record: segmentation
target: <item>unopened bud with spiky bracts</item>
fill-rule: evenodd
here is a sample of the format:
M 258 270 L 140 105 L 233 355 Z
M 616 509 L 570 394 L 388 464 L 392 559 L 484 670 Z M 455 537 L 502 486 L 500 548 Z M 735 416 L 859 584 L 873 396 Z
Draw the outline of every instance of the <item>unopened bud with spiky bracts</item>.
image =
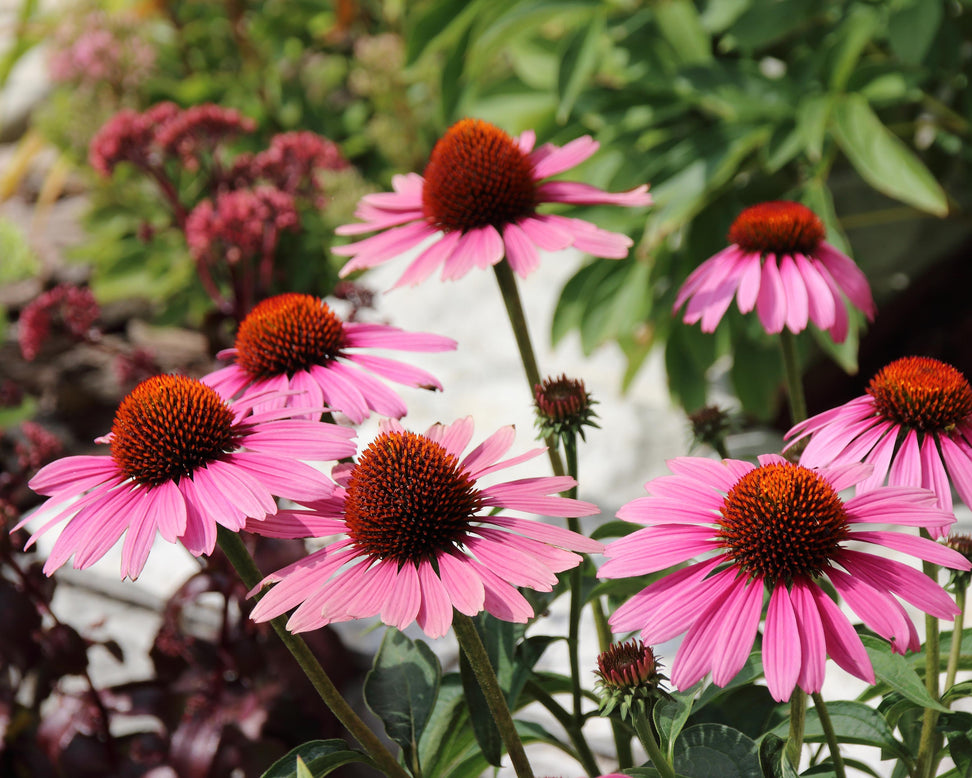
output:
M 945 545 L 961 554 L 972 563 L 972 534 L 951 534 L 943 541 Z M 964 570 L 954 570 L 949 570 L 950 576 L 949 582 L 946 588 L 954 592 L 967 589 L 972 581 L 972 572 Z
M 656 700 L 669 697 L 659 684 L 667 679 L 660 671 L 661 666 L 650 647 L 638 639 L 612 645 L 597 657 L 598 669 L 594 671 L 598 678 L 597 687 L 600 700 L 600 713 L 605 717 L 617 708 L 622 718 L 627 718 L 636 706 L 635 715 L 645 715 Z
M 693 447 L 700 445 L 706 445 L 712 448 L 724 458 L 728 458 L 726 443 L 726 436 L 731 431 L 732 423 L 729 412 L 715 405 L 709 405 L 701 408 L 688 415 L 693 441 Z
M 534 387 L 535 405 L 537 416 L 537 424 L 542 438 L 557 437 L 564 438 L 578 435 L 585 440 L 584 426 L 599 427 L 594 420 L 596 416 L 592 407 L 596 402 L 586 390 L 582 380 L 569 378 L 564 374 L 557 378 L 547 377 L 539 384 Z

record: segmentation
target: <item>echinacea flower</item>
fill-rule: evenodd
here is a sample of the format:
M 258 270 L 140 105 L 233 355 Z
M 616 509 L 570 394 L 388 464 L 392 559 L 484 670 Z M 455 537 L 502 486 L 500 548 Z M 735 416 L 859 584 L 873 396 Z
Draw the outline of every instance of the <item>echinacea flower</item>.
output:
M 360 423 L 373 411 L 385 416 L 400 418 L 407 410 L 400 396 L 371 374 L 406 385 L 441 390 L 441 384 L 428 372 L 395 360 L 364 352 L 370 349 L 394 349 L 407 351 L 434 352 L 454 349 L 457 343 L 449 338 L 432 334 L 406 332 L 392 326 L 342 321 L 323 300 L 311 295 L 288 293 L 266 299 L 253 308 L 240 325 L 233 348 L 219 352 L 218 357 L 235 360 L 233 364 L 207 375 L 202 380 L 229 398 L 241 392 L 244 397 L 273 390 L 278 392 L 261 400 L 258 408 L 288 405 L 325 406 L 343 413 L 355 423 Z
M 53 527 L 66 521 L 43 569 L 49 575 L 74 555 L 74 568 L 83 569 L 98 561 L 124 534 L 121 575 L 136 578 L 146 562 L 157 533 L 170 542 L 180 542 L 195 556 L 213 552 L 217 524 L 238 532 L 249 519 L 257 521 L 278 510 L 273 496 L 303 501 L 327 497 L 334 484 L 318 470 L 296 459 L 336 460 L 354 453 L 353 431 L 333 424 L 290 418 L 299 412 L 290 409 L 251 414 L 252 401 L 229 404 L 213 389 L 185 376 L 159 375 L 140 383 L 119 405 L 110 434 L 99 440 L 110 445 L 110 456 L 88 455 L 65 457 L 42 468 L 28 485 L 36 492 L 50 497 L 39 509 L 44 521 L 28 540 L 28 547 Z
M 701 321 L 702 332 L 713 332 L 735 297 L 739 311 L 746 314 L 755 308 L 766 333 L 777 334 L 785 328 L 794 333 L 802 332 L 811 320 L 819 329 L 828 331 L 834 341 L 840 343 L 846 339 L 849 327 L 845 298 L 873 321 L 875 307 L 866 277 L 851 259 L 826 242 L 824 224 L 810 209 L 800 203 L 785 201 L 769 201 L 746 208 L 736 219 L 728 232 L 731 245 L 707 260 L 690 274 L 679 291 L 672 310 L 676 311 L 687 302 L 683 322 L 691 324 Z
M 467 417 L 448 425 L 437 424 L 421 435 L 407 431 L 395 420 L 382 421 L 381 432 L 353 465 L 338 465 L 333 474 L 339 486 L 329 498 L 309 505 L 310 510 L 284 511 L 246 528 L 260 534 L 286 538 L 342 535 L 340 539 L 267 577 L 262 584 L 275 583 L 257 604 L 251 617 L 262 622 L 296 607 L 286 626 L 292 633 L 312 630 L 330 623 L 379 615 L 383 623 L 403 629 L 415 621 L 432 638 L 443 636 L 452 624 L 454 608 L 469 617 L 485 610 L 501 620 L 523 623 L 533 616 L 533 610 L 516 586 L 550 592 L 559 572 L 575 567 L 583 559 L 576 552 L 598 552 L 602 545 L 579 534 L 536 520 L 505 515 L 506 509 L 560 517 L 579 517 L 598 513 L 596 505 L 555 495 L 575 484 L 571 477 L 538 477 L 481 485 L 480 478 L 542 454 L 542 448 L 501 461 L 514 439 L 513 427 L 503 427 L 463 457 L 473 433 L 473 420 Z
M 392 192 L 364 196 L 355 214 L 363 222 L 338 227 L 337 234 L 350 235 L 379 231 L 379 235 L 332 249 L 333 254 L 353 257 L 341 270 L 341 275 L 382 264 L 434 237 L 438 239 L 419 253 L 397 282 L 396 286 L 419 284 L 441 265 L 443 280 L 459 279 L 474 267 L 487 268 L 506 258 L 515 272 L 524 278 L 539 266 L 538 250 L 557 251 L 571 246 L 600 258 L 624 258 L 633 242 L 625 235 L 604 231 L 585 221 L 556 214 L 538 214 L 537 207 L 544 203 L 644 206 L 652 203 L 646 184 L 623 193 L 610 193 L 582 183 L 544 180 L 582 163 L 598 150 L 598 143 L 586 135 L 560 147 L 548 144 L 534 150 L 535 134 L 529 130 L 515 139 L 491 124 L 477 119 L 464 119 L 454 124 L 435 145 L 423 175 L 395 176 Z
M 871 379 L 866 394 L 795 425 L 786 435 L 790 446 L 809 437 L 799 461 L 810 467 L 861 461 L 873 465 L 873 474 L 857 486 L 858 493 L 877 487 L 887 481 L 888 485 L 923 487 L 936 492 L 939 507 L 950 512 L 953 506 L 950 481 L 966 505 L 972 507 L 972 388 L 963 373 L 951 365 L 932 358 L 911 356 L 889 363 Z
M 917 488 L 888 487 L 843 501 L 837 493 L 867 477 L 870 467 L 861 463 L 815 471 L 777 456 L 762 456 L 759 466 L 742 461 L 684 457 L 668 462 L 673 475 L 657 478 L 645 485 L 650 495 L 623 505 L 617 516 L 647 526 L 608 545 L 599 575 L 609 579 L 647 574 L 696 560 L 654 582 L 619 607 L 609 620 L 615 631 L 639 630 L 645 643 L 657 645 L 686 632 L 672 666 L 671 681 L 683 690 L 711 672 L 713 683 L 723 687 L 740 671 L 752 649 L 763 611 L 764 593 L 769 593 L 762 644 L 763 668 L 773 699 L 787 701 L 796 685 L 810 694 L 822 689 L 827 655 L 853 676 L 874 683 L 874 672 L 857 631 L 819 583 L 824 578 L 869 628 L 889 641 L 897 653 L 920 648 L 918 636 L 899 599 L 937 618 L 952 619 L 959 610 L 938 583 L 909 565 L 887 557 L 890 550 L 963 571 L 972 567 L 962 555 L 928 539 L 879 527 L 890 523 L 937 530 L 954 522 L 954 516 L 936 506 L 933 493 Z

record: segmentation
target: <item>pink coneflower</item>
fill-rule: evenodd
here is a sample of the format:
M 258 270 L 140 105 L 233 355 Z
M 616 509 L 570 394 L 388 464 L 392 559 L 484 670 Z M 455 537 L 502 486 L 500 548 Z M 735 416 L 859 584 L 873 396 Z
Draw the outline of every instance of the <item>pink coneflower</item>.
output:
M 277 404 L 324 405 L 343 413 L 355 423 L 361 423 L 372 412 L 400 419 L 408 411 L 400 396 L 371 374 L 407 385 L 442 390 L 439 381 L 428 372 L 401 362 L 361 351 L 376 348 L 431 352 L 455 349 L 457 343 L 450 338 L 426 333 L 410 333 L 390 326 L 342 321 L 322 299 L 309 295 L 290 293 L 268 298 L 256 306 L 239 326 L 234 347 L 220 352 L 219 358 L 233 359 L 236 363 L 205 376 L 202 380 L 229 398 L 243 391 L 245 396 L 270 390 L 296 391 L 304 394 L 267 398 L 259 407 Z
M 860 464 L 815 471 L 774 456 L 763 456 L 759 466 L 731 459 L 679 458 L 668 462 L 673 475 L 658 478 L 645 485 L 650 495 L 623 505 L 618 517 L 649 526 L 608 545 L 600 575 L 609 579 L 656 572 L 705 556 L 649 585 L 620 607 L 609 620 L 616 631 L 640 630 L 643 641 L 655 645 L 687 632 L 672 667 L 671 681 L 681 690 L 694 684 L 711 671 L 714 684 L 724 686 L 737 674 L 750 654 L 761 618 L 765 591 L 770 592 L 761 648 L 768 687 L 775 700 L 788 700 L 796 684 L 809 693 L 821 690 L 827 655 L 850 674 L 873 684 L 875 675 L 858 634 L 817 580 L 825 578 L 869 628 L 888 640 L 897 653 L 920 648 L 915 629 L 897 597 L 938 618 L 952 619 L 958 610 L 941 587 L 916 569 L 887 557 L 890 550 L 963 571 L 971 566 L 960 554 L 928 539 L 872 526 L 891 523 L 937 530 L 954 522 L 954 516 L 936 507 L 933 493 L 919 489 L 892 486 L 843 501 L 837 493 L 867 477 L 870 467 Z M 870 544 L 874 551 L 855 550 Z
M 809 441 L 801 456 L 801 463 L 811 467 L 861 461 L 873 465 L 873 473 L 856 487 L 859 494 L 887 482 L 890 486 L 911 486 L 931 489 L 937 495 L 939 508 L 952 511 L 951 482 L 966 505 L 972 507 L 972 388 L 964 375 L 953 366 L 928 357 L 905 357 L 887 365 L 873 377 L 864 395 L 797 424 L 786 435 L 792 445 L 809 435 Z
M 765 331 L 773 334 L 781 332 L 785 326 L 793 334 L 805 330 L 810 320 L 821 330 L 827 330 L 835 342 L 843 342 L 848 332 L 848 317 L 844 296 L 872 321 L 876 310 L 866 278 L 853 261 L 825 241 L 825 229 L 821 220 L 807 207 L 795 202 L 771 200 L 745 209 L 731 226 L 728 237 L 732 244 L 706 261 L 690 274 L 678 293 L 673 310 L 688 302 L 683 320 L 690 325 L 700 321 L 703 332 L 713 332 L 735 297 L 740 311 L 747 314 L 755 308 Z
M 460 460 L 473 434 L 473 421 L 469 417 L 447 425 L 435 425 L 422 436 L 405 430 L 395 421 L 383 421 L 381 433 L 352 465 L 337 465 L 334 475 L 339 485 L 331 497 L 313 504 L 311 510 L 282 511 L 274 517 L 247 525 L 248 530 L 276 537 L 321 537 L 338 534 L 345 537 L 268 577 L 263 583 L 276 582 L 252 611 L 254 620 L 265 621 L 298 606 L 287 626 L 293 632 L 309 631 L 330 623 L 379 615 L 384 623 L 403 629 L 414 621 L 431 637 L 442 637 L 452 624 L 453 608 L 470 616 L 485 610 L 502 620 L 525 623 L 534 611 L 516 587 L 523 586 L 546 592 L 557 582 L 556 573 L 575 567 L 582 559 L 576 552 L 598 552 L 601 544 L 576 533 L 535 520 L 488 513 L 492 507 L 561 517 L 581 517 L 599 512 L 595 505 L 554 495 L 574 485 L 571 477 L 536 477 L 480 486 L 479 478 L 542 454 L 542 448 L 500 462 L 514 440 L 513 427 L 503 427 Z
M 157 533 L 170 542 L 181 542 L 195 556 L 212 553 L 217 523 L 237 532 L 249 520 L 259 520 L 276 511 L 275 496 L 301 501 L 325 498 L 333 488 L 331 481 L 311 466 L 296 460 L 295 452 L 309 460 L 336 460 L 354 453 L 353 431 L 330 424 L 290 418 L 292 410 L 248 415 L 253 402 L 229 404 L 207 385 L 184 376 L 160 375 L 140 383 L 119 405 L 110 434 L 99 441 L 110 445 L 110 456 L 69 456 L 44 467 L 28 484 L 35 491 L 50 497 L 40 510 L 54 509 L 28 541 L 28 546 L 58 523 L 67 522 L 52 549 L 43 571 L 49 575 L 74 555 L 74 568 L 83 569 L 97 561 L 125 533 L 121 573 L 135 579 L 143 568 Z
M 538 249 L 553 251 L 572 247 L 599 257 L 624 258 L 633 242 L 625 235 L 604 231 L 586 221 L 553 214 L 539 214 L 536 209 L 541 203 L 602 204 L 644 206 L 652 203 L 646 184 L 624 193 L 609 193 L 582 183 L 543 180 L 582 163 L 598 149 L 598 143 L 586 135 L 560 147 L 548 144 L 534 150 L 535 134 L 529 130 L 516 139 L 483 120 L 464 119 L 452 126 L 434 147 L 423 176 L 413 174 L 393 178 L 394 193 L 366 195 L 354 214 L 364 222 L 339 227 L 337 232 L 346 236 L 382 230 L 379 235 L 332 249 L 335 254 L 353 257 L 341 270 L 341 275 L 382 264 L 434 237 L 439 239 L 419 254 L 395 285 L 416 285 L 442 265 L 442 279 L 459 279 L 474 267 L 486 268 L 506 258 L 519 276 L 527 277 L 539 264 Z

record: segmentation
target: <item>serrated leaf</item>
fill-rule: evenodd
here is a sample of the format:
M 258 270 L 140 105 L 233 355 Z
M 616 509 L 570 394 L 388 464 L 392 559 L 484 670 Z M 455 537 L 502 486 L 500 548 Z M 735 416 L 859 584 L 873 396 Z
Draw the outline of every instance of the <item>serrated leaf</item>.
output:
M 351 750 L 343 740 L 337 739 L 311 741 L 301 744 L 273 763 L 269 769 L 262 774 L 261 778 L 304 778 L 308 776 L 319 778 L 342 766 L 358 762 L 374 767 L 374 764 L 369 757 L 359 752 Z
M 560 62 L 557 86 L 559 101 L 556 114 L 557 121 L 562 124 L 567 122 L 578 97 L 597 69 L 599 62 L 606 22 L 604 12 L 597 12 L 587 26 L 582 26 L 568 43 Z
M 409 763 L 417 750 L 420 739 L 435 704 L 441 677 L 441 669 L 438 658 L 423 641 L 413 641 L 397 630 L 389 628 L 385 634 L 373 665 L 364 681 L 364 697 L 368 707 L 383 721 L 388 736 L 402 747 Z
M 906 658 L 901 655 L 893 653 L 888 642 L 869 635 L 862 635 L 861 639 L 870 659 L 877 679 L 917 705 L 947 713 L 949 709 L 930 696 L 922 680 L 911 666 Z
M 858 94 L 843 95 L 835 102 L 833 112 L 833 128 L 837 142 L 861 177 L 878 191 L 936 216 L 944 216 L 949 212 L 946 194 L 932 174 L 916 154 L 889 130 L 884 125 L 870 107 L 865 98 Z

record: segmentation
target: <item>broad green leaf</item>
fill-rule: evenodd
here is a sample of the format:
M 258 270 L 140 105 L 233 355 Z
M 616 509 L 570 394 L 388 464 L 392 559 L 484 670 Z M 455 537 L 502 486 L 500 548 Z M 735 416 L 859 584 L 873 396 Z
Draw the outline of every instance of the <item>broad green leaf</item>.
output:
M 559 102 L 556 116 L 559 123 L 566 123 L 580 94 L 598 68 L 604 43 L 605 17 L 604 12 L 597 12 L 587 26 L 582 26 L 568 43 L 561 59 L 558 77 L 558 90 Z
M 692 711 L 693 695 L 689 694 L 673 694 L 670 699 L 663 700 L 655 704 L 652 714 L 659 738 L 659 745 L 671 761 L 673 757 L 674 749 L 676 741 Z
M 843 253 L 851 255 L 849 243 L 841 228 L 835 209 L 831 192 L 827 185 L 820 178 L 813 178 L 805 183 L 799 195 L 798 199 L 815 213 L 823 222 L 826 229 L 826 238 L 829 243 Z
M 747 52 L 776 43 L 802 29 L 820 11 L 819 0 L 779 0 L 771 3 L 755 2 L 742 14 L 737 18 L 728 31 L 732 43 Z
M 718 777 L 722 778 L 746 778 L 760 774 L 756 743 L 742 733 L 727 726 L 719 724 L 702 724 L 685 729 L 676 742 L 673 765 L 677 773 L 700 778 Z
M 406 30 L 406 64 L 412 64 L 426 52 L 461 36 L 476 17 L 478 10 L 484 6 L 484 2 L 471 2 L 467 0 L 433 0 L 425 3 L 412 3 L 406 6 L 405 26 Z
M 581 345 L 585 354 L 589 354 L 606 341 L 631 332 L 648 317 L 651 305 L 650 266 L 646 263 L 629 259 L 620 261 L 600 260 L 609 264 L 609 272 L 596 287 L 588 289 L 588 301 L 580 321 Z
M 665 366 L 669 392 L 687 412 L 692 412 L 706 405 L 708 391 L 706 372 L 710 364 L 702 364 L 693 357 L 691 350 L 685 347 L 685 342 L 692 337 L 692 330 L 686 326 L 673 328 L 665 347 Z M 715 338 L 710 334 L 706 336 L 714 344 Z
M 949 212 L 946 194 L 922 161 L 898 138 L 886 128 L 862 96 L 855 94 L 843 95 L 835 103 L 833 113 L 833 129 L 839 145 L 857 171 L 871 186 L 891 197 L 938 216 L 944 216 Z
M 554 346 L 569 332 L 578 328 L 588 304 L 591 289 L 597 287 L 606 276 L 611 275 L 611 260 L 596 260 L 582 267 L 567 281 L 559 296 L 554 312 L 551 327 L 551 341 Z
M 966 778 L 972 775 L 972 713 L 961 711 L 957 711 L 941 717 L 938 728 L 945 733 L 948 740 L 948 753 L 956 764 L 956 769 Z
M 786 739 L 769 733 L 761 741 L 759 745 L 759 759 L 762 775 L 766 778 L 797 778 L 797 773 L 791 761 L 786 755 Z
M 815 162 L 821 159 L 827 126 L 829 121 L 833 100 L 832 95 L 822 94 L 810 94 L 800 100 L 796 110 L 796 121 L 808 158 Z
M 663 38 L 669 43 L 680 66 L 702 65 L 712 61 L 711 40 L 702 24 L 694 4 L 689 0 L 660 0 L 652 5 L 657 26 Z
M 435 704 L 441 677 L 441 669 L 438 658 L 423 641 L 413 641 L 397 630 L 389 628 L 385 634 L 372 668 L 366 676 L 364 684 L 364 697 L 368 706 L 384 723 L 388 736 L 402 747 L 407 761 L 411 761 L 418 748 L 419 741 Z
M 943 17 L 944 4 L 925 0 L 906 0 L 892 5 L 893 10 L 888 21 L 887 34 L 891 48 L 901 60 L 910 65 L 918 65 L 923 61 L 935 38 Z
M 883 683 L 906 698 L 922 707 L 932 708 L 941 712 L 949 712 L 947 708 L 930 696 L 922 680 L 911 666 L 906 658 L 901 655 L 893 653 L 888 642 L 869 635 L 862 635 L 861 639 L 871 661 L 877 680 Z
M 339 739 L 310 741 L 298 746 L 276 761 L 260 778 L 304 778 L 308 775 L 319 778 L 342 766 L 357 762 L 374 767 L 374 764 L 369 757 L 359 752 L 350 750 L 345 742 Z
M 908 751 L 894 736 L 890 727 L 880 712 L 861 702 L 847 701 L 828 702 L 828 710 L 838 742 L 872 746 L 893 754 L 898 757 L 908 756 Z M 805 739 L 809 741 L 820 742 L 826 739 L 816 711 L 812 708 L 807 712 L 805 734 Z M 773 729 L 772 733 L 779 737 L 785 738 L 788 733 L 789 722 L 788 719 Z
M 880 18 L 877 10 L 862 4 L 854 7 L 841 23 L 837 32 L 838 42 L 833 52 L 833 59 L 830 70 L 829 85 L 831 90 L 835 92 L 843 91 L 865 47 L 874 36 L 879 26 Z
M 737 337 L 734 340 L 733 364 L 730 370 L 730 376 L 733 388 L 744 409 L 761 419 L 769 419 L 777 411 L 783 374 L 779 350 L 763 343 Z

